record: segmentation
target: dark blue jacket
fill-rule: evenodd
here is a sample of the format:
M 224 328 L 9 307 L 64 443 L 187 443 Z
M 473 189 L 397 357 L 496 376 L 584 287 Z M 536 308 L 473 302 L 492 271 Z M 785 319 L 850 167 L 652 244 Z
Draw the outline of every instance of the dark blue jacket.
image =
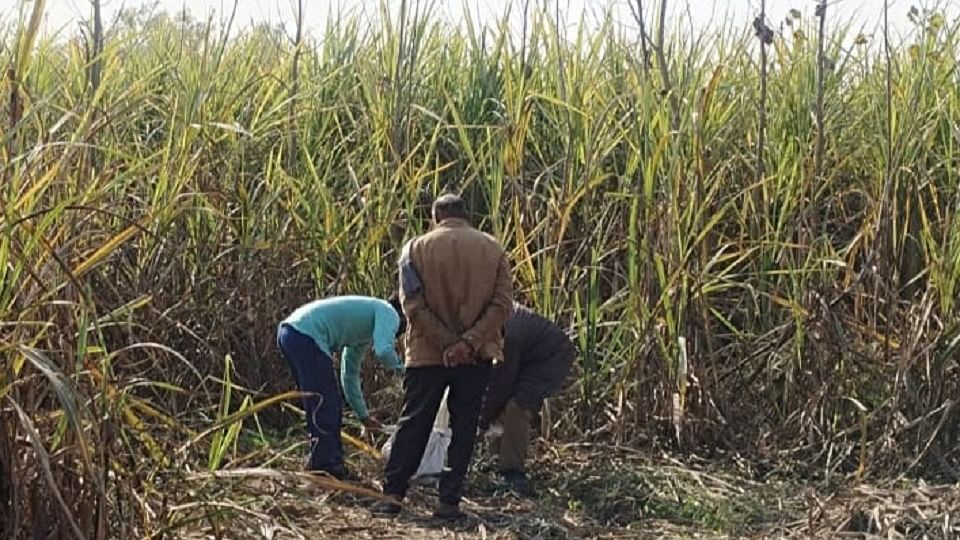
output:
M 538 411 L 544 399 L 561 387 L 569 373 L 577 353 L 575 346 L 559 326 L 522 305 L 515 303 L 513 313 L 504 325 L 504 360 L 494 367 L 486 392 L 480 418 L 480 426 L 485 429 L 495 420 L 510 399 L 531 410 Z

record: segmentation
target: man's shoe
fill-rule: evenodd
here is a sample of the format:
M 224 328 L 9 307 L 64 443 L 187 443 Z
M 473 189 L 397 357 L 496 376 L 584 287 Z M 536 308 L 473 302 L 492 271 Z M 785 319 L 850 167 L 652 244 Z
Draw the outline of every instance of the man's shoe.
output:
M 375 515 L 388 516 L 397 516 L 401 511 L 402 506 L 401 505 L 399 499 L 393 496 L 387 496 L 385 499 L 378 502 L 372 507 L 372 511 Z
M 433 515 L 434 518 L 445 520 L 457 520 L 467 517 L 460 509 L 459 505 L 441 503 Z
M 339 481 L 353 481 L 357 479 L 343 464 L 333 466 L 319 467 L 308 465 L 307 470 L 308 472 L 319 473 L 323 473 L 328 475 Z
M 534 496 L 535 494 L 526 475 L 523 471 L 515 470 L 508 470 L 501 473 L 507 485 L 511 490 L 520 495 L 526 497 Z

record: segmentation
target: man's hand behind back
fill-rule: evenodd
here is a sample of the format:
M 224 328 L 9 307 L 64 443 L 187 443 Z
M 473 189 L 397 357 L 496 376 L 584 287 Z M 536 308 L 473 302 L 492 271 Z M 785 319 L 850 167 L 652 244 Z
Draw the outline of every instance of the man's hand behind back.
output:
M 471 347 L 465 341 L 461 340 L 444 351 L 443 360 L 445 367 L 455 367 L 460 365 L 475 364 L 475 353 Z

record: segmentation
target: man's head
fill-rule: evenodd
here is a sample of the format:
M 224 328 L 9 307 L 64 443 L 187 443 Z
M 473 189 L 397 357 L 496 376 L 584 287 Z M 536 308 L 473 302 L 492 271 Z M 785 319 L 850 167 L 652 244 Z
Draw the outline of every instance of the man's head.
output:
M 388 301 L 398 315 L 400 322 L 396 333 L 396 337 L 401 336 L 405 331 L 407 323 L 405 315 L 404 315 L 398 293 L 394 292 L 389 296 Z
M 466 204 L 463 198 L 454 194 L 445 194 L 436 199 L 433 204 L 432 210 L 434 222 L 439 223 L 447 219 L 468 219 Z

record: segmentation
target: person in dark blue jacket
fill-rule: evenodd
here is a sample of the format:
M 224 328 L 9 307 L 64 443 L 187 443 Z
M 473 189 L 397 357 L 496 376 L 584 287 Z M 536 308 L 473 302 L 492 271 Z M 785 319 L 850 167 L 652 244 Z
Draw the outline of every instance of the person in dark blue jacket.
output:
M 525 306 L 515 303 L 512 315 L 505 324 L 504 349 L 503 361 L 494 366 L 487 387 L 478 425 L 481 433 L 485 433 L 496 422 L 503 430 L 495 445 L 500 473 L 511 488 L 522 494 L 532 494 L 526 474 L 526 463 L 533 420 L 538 416 L 544 400 L 561 388 L 568 376 L 577 354 L 576 347 L 560 327 Z

